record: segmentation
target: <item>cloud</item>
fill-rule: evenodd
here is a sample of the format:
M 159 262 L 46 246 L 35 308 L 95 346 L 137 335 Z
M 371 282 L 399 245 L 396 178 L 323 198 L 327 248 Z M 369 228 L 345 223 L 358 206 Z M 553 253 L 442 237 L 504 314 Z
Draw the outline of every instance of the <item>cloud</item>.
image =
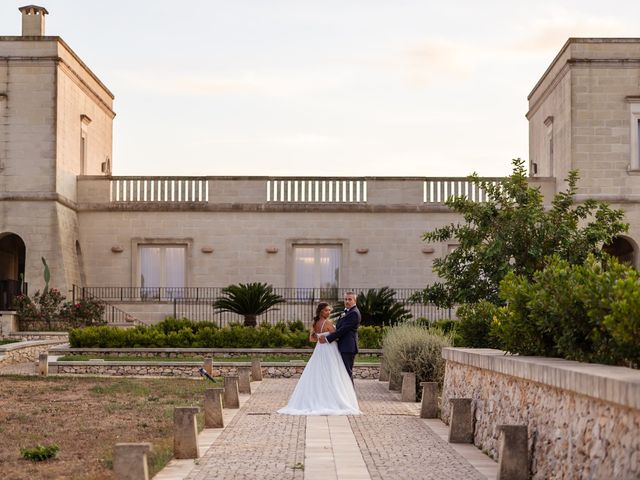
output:
M 417 86 L 427 86 L 439 80 L 447 80 L 453 78 L 461 80 L 465 80 L 471 77 L 475 66 L 474 48 L 467 44 L 459 43 L 438 39 L 430 39 L 406 51 L 403 61 L 410 83 Z

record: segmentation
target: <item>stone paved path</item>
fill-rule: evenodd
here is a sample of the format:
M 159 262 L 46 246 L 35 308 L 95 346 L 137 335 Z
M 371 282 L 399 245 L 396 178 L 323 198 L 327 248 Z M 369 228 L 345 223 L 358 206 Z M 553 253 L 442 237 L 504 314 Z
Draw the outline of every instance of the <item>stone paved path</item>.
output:
M 460 454 L 431 430 L 425 421 L 418 417 L 419 404 L 403 403 L 397 400 L 397 395 L 388 391 L 387 384 L 372 380 L 356 380 L 356 387 L 363 415 L 345 418 L 309 417 L 281 415 L 274 412 L 286 403 L 296 384 L 297 379 L 268 379 L 251 385 L 255 392 L 188 475 L 187 480 L 224 479 L 290 479 L 311 480 L 317 478 L 370 478 L 375 480 L 426 479 L 484 480 L 488 477 L 481 474 Z M 328 437 L 332 446 L 320 452 L 320 462 L 312 465 L 314 452 L 308 447 L 305 458 L 305 436 L 315 428 L 321 445 Z M 341 449 L 354 449 L 359 464 L 356 472 L 344 468 L 349 457 L 341 456 Z M 342 470 L 331 466 L 332 459 L 340 463 Z M 308 471 L 304 470 L 305 461 L 309 462 Z
M 358 395 L 361 409 L 365 415 L 349 417 L 350 422 L 372 480 L 400 479 L 459 480 L 473 479 L 482 480 L 487 479 L 449 445 L 434 434 L 424 421 L 419 418 L 419 403 L 400 403 L 388 390 L 386 383 L 368 381 L 364 384 L 357 384 Z

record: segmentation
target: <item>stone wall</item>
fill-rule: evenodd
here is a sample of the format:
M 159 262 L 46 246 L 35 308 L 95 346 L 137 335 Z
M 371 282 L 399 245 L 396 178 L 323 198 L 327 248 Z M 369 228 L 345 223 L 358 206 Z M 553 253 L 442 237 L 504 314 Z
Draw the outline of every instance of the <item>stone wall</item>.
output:
M 14 332 L 9 335 L 10 338 L 19 338 L 23 340 L 56 340 L 60 343 L 68 342 L 68 332 L 37 332 Z
M 178 363 L 164 362 L 104 362 L 100 361 L 78 362 L 68 362 L 49 362 L 49 373 L 77 375 L 145 376 L 163 376 L 196 377 L 200 376 L 198 369 L 204 365 L 197 362 L 182 362 Z M 295 378 L 300 376 L 305 366 L 302 362 L 294 364 L 272 362 L 273 363 L 261 363 L 263 378 Z M 236 375 L 238 366 L 250 366 L 250 362 L 240 362 L 234 363 L 230 362 L 218 363 L 213 362 L 213 376 Z M 354 377 L 362 379 L 373 379 L 379 376 L 379 364 L 356 364 L 354 368 Z
M 74 355 L 136 357 L 149 357 L 172 358 L 191 357 L 196 356 L 226 358 L 266 355 L 290 356 L 294 357 L 302 355 L 312 355 L 313 349 L 275 348 L 254 348 L 250 349 L 244 348 L 120 348 L 116 349 L 98 348 L 56 348 L 51 350 L 51 355 Z M 361 349 L 358 354 L 358 357 L 366 357 L 379 356 L 383 353 L 381 349 Z
M 46 340 L 44 341 L 28 341 L 8 344 L 0 346 L 0 366 L 5 366 L 19 363 L 34 362 L 37 360 L 39 353 L 47 351 L 53 346 L 56 346 L 65 343 L 58 340 Z
M 447 362 L 442 397 L 442 419 L 448 423 L 450 413 L 449 398 L 464 397 L 473 399 L 475 425 L 474 444 L 497 459 L 498 439 L 497 426 L 501 424 L 519 424 L 528 426 L 532 479 L 561 478 L 608 478 L 623 479 L 640 478 L 640 371 L 619 367 L 613 367 L 546 358 L 507 356 L 501 351 L 486 349 L 443 349 L 443 356 Z

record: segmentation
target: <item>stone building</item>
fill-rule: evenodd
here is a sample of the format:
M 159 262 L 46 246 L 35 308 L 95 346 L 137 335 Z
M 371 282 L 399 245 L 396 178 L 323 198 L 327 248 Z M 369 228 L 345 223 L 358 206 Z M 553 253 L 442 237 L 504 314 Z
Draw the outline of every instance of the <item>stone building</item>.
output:
M 51 284 L 67 292 L 74 286 L 104 288 L 92 292 L 104 298 L 123 301 L 129 312 L 141 307 L 126 302 L 165 289 L 169 296 L 185 287 L 221 287 L 232 283 L 258 281 L 281 287 L 325 289 L 382 287 L 419 288 L 433 282 L 432 260 L 447 253 L 455 244 L 425 244 L 421 238 L 423 232 L 458 220 L 443 204 L 448 195 L 464 194 L 481 201 L 483 192 L 475 191 L 465 178 L 413 178 L 379 177 L 348 178 L 264 177 L 117 177 L 111 176 L 113 95 L 60 38 L 44 36 L 44 7 L 22 7 L 23 36 L 0 38 L 0 284 L 9 295 L 23 277 L 32 292 L 43 286 L 41 257 L 45 257 L 52 271 Z M 640 114 L 640 40 L 570 39 L 530 95 L 531 181 L 540 185 L 548 199 L 573 167 L 582 171 L 581 194 L 605 199 L 627 209 L 632 226 L 629 236 L 620 239 L 613 247 L 638 266 L 636 239 L 640 238 L 638 134 Z M 155 310 L 146 304 L 146 314 Z

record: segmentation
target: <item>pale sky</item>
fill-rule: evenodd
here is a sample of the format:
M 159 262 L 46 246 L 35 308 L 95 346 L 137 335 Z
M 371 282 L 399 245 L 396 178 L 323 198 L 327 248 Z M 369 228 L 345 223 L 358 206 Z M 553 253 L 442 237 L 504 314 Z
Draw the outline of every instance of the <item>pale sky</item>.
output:
M 509 174 L 511 157 L 528 158 L 527 96 L 569 36 L 640 37 L 640 1 L 518 1 L 316 0 L 174 1 L 162 0 L 45 0 L 36 4 L 47 7 L 46 35 L 60 35 L 115 95 L 113 170 L 115 175 L 329 175 L 352 176 L 465 176 L 474 171 L 487 176 Z M 0 5 L 0 35 L 19 35 L 21 28 L 19 8 L 27 1 L 1 0 Z

